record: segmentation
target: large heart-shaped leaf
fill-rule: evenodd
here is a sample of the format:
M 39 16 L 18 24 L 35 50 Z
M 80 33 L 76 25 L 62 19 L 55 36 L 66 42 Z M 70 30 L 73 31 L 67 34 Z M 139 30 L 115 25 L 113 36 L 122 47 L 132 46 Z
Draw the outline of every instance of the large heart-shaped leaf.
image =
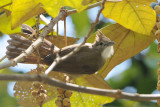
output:
M 124 0 L 121 2 L 106 2 L 105 4 L 105 8 L 102 12 L 103 14 L 106 18 L 110 18 L 114 20 L 118 23 L 127 28 L 139 33 L 150 35 L 150 33 L 154 26 L 156 21 L 156 16 L 155 12 L 150 6 L 151 2 L 153 2 L 156 0 Z
M 155 39 L 155 37 L 153 33 L 150 35 L 145 35 L 137 33 L 126 28 L 118 24 L 115 24 L 108 26 L 101 29 L 102 33 L 111 39 L 113 41 L 115 41 L 116 45 L 115 43 L 114 49 L 115 51 L 113 56 L 108 60 L 107 61 L 103 67 L 99 72 L 100 76 L 101 75 L 104 79 L 109 72 L 109 71 L 117 65 L 126 60 L 135 55 L 141 51 L 149 46 Z M 93 42 L 94 40 L 95 35 L 88 40 L 88 42 Z
M 40 6 L 43 6 L 39 3 L 38 3 L 34 0 L 14 0 L 13 4 L 12 5 L 12 27 L 11 25 L 12 29 L 13 29 L 17 27 L 23 23 L 24 22 L 36 15 L 40 14 L 40 13 L 44 12 L 43 8 Z

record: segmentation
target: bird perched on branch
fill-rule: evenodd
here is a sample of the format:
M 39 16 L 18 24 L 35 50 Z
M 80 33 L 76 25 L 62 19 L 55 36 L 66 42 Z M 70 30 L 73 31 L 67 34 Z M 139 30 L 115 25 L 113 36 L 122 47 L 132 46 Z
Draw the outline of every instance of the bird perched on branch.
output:
M 96 40 L 92 43 L 86 43 L 83 45 L 82 46 L 79 51 L 75 53 L 70 57 L 65 60 L 64 60 L 57 64 L 57 65 L 53 70 L 53 71 L 66 73 L 71 74 L 92 74 L 99 70 L 105 63 L 107 59 L 113 55 L 114 51 L 113 47 L 114 43 L 113 41 L 112 41 L 108 38 L 107 38 L 99 29 L 95 39 Z M 25 57 L 21 63 L 37 64 L 39 60 L 40 65 L 41 64 L 44 64 L 49 65 L 55 60 L 57 52 L 60 57 L 61 57 L 68 54 L 69 53 L 79 46 L 79 44 L 70 45 L 63 48 L 61 50 L 49 41 L 48 41 L 45 39 L 42 45 L 38 48 L 39 50 L 39 57 L 36 52 L 36 51 L 30 55 Z M 10 35 L 11 40 L 8 40 L 9 45 L 7 47 L 7 51 L 6 53 L 9 60 L 13 59 L 19 55 L 29 47 L 33 42 L 33 41 L 26 38 L 25 37 L 14 34 L 12 35 Z M 29 35 L 32 35 L 34 31 L 30 26 L 23 24 L 22 27 L 22 33 Z M 53 47 L 54 45 L 54 49 Z

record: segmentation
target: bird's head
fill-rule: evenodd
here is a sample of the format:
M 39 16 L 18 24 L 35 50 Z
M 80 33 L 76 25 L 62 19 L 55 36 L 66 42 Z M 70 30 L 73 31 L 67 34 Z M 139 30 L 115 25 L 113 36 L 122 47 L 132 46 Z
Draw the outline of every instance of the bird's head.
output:
M 97 47 L 102 48 L 106 48 L 114 45 L 116 43 L 112 41 L 108 38 L 107 38 L 99 29 L 95 39 L 95 43 L 94 43 Z
M 114 51 L 113 45 L 116 43 L 112 41 L 108 38 L 107 38 L 99 29 L 95 39 L 94 45 L 99 49 L 102 51 L 101 55 L 105 61 L 110 57 L 113 55 Z

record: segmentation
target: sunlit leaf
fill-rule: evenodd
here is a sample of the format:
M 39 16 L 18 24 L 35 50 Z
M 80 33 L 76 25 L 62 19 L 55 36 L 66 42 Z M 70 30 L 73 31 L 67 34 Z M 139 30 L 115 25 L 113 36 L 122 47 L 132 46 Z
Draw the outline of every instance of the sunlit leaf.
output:
M 77 92 L 75 90 L 70 98 L 71 104 L 72 107 L 91 107 L 93 106 L 98 107 L 102 107 L 103 104 L 110 103 L 113 101 L 114 101 L 115 98 L 113 98 L 105 96 L 96 95 L 83 93 Z M 86 86 L 95 87 L 103 89 L 111 89 L 107 83 L 101 76 L 97 74 L 92 74 L 94 75 L 85 75 L 74 80 L 74 83 L 82 86 Z M 52 100 L 44 104 L 44 107 L 53 106 L 55 106 L 55 99 Z
M 105 96 L 95 95 L 83 93 L 75 92 L 74 93 L 71 98 L 71 102 L 73 107 L 83 107 L 85 104 L 85 107 L 89 107 L 94 106 L 98 107 L 101 106 L 106 103 L 112 103 L 110 102 L 114 101 L 115 98 L 113 98 Z M 76 79 L 75 78 L 75 83 L 81 86 L 96 87 L 96 88 L 105 89 L 111 89 L 111 88 L 105 80 L 98 74 L 93 74 L 91 75 L 85 75 Z
M 43 107 L 56 107 L 55 101 L 56 99 L 55 97 L 54 99 L 44 104 L 43 103 Z
M 156 15 L 154 10 L 150 7 L 150 3 L 156 1 L 154 0 L 138 0 L 140 1 L 134 0 L 124 0 L 121 2 L 106 2 L 105 4 L 105 8 L 102 12 L 103 14 L 106 18 L 110 18 L 114 20 L 123 26 L 136 32 L 149 35 L 155 24 L 156 19 Z
M 45 11 L 43 10 L 40 3 L 35 2 L 35 0 L 14 0 L 13 4 L 12 5 L 12 27 L 11 25 L 12 29 L 13 29 L 17 27 L 27 20 L 31 18 L 36 15 L 40 14 L 41 13 Z
M 103 67 L 99 72 L 100 76 L 101 75 L 104 79 L 108 73 L 109 73 L 112 68 L 129 58 L 135 55 L 141 51 L 149 46 L 155 39 L 155 37 L 153 33 L 150 35 L 145 35 L 137 33 L 125 28 L 122 26 L 118 24 L 115 24 L 108 26 L 101 29 L 102 33 L 111 39 L 113 41 L 115 41 L 116 45 L 115 43 L 114 49 L 115 51 L 113 56 L 107 61 Z M 89 42 L 93 42 L 95 36 L 92 36 L 89 40 Z
M 85 75 L 76 79 L 75 82 L 77 84 L 83 86 L 88 86 L 97 88 L 106 89 L 111 89 L 111 88 L 108 84 L 104 79 L 104 78 L 99 75 L 99 74 L 94 74 L 90 75 Z
M 13 1 L 11 0 L 0 0 L 0 7 L 4 6 L 11 3 Z
M 5 34 L 9 34 L 16 33 L 21 31 L 20 28 L 20 27 L 13 30 L 11 30 L 11 16 L 7 16 L 6 14 L 2 14 L 1 16 L 0 14 L 0 31 Z
M 62 0 L 39 0 L 35 2 L 39 3 L 39 2 L 44 6 L 42 6 L 47 12 L 47 13 L 53 17 L 56 17 L 58 14 L 60 10 L 60 7 L 61 9 L 64 3 L 64 1 Z
M 43 4 L 43 8 L 47 11 L 47 13 L 53 17 L 56 17 L 58 14 L 60 10 L 60 8 L 64 7 L 62 6 L 67 6 L 77 9 L 78 13 L 79 12 L 85 9 L 88 5 L 83 6 L 81 3 L 82 3 L 82 0 L 40 0 L 36 2 L 39 3 L 39 2 Z
M 10 34 L 17 33 L 21 32 L 21 28 L 19 27 L 15 28 L 17 29 L 11 30 L 11 16 L 10 15 L 8 16 L 4 13 L 5 14 L 1 14 L 0 17 L 0 31 L 5 34 Z M 30 19 L 25 22 L 23 22 L 31 26 L 35 25 L 36 21 L 34 18 L 32 18 Z
M 74 8 L 79 12 L 85 9 L 89 4 L 84 6 L 83 7 L 82 2 L 84 0 L 65 0 L 65 6 L 68 6 Z
M 105 0 L 107 1 L 114 2 L 119 2 L 124 0 Z
M 106 103 L 110 103 L 115 99 L 113 98 L 106 97 L 104 96 L 94 95 L 83 93 L 77 92 L 73 92 L 73 94 L 71 98 L 70 99 L 72 106 L 73 107 L 103 107 L 101 106 Z

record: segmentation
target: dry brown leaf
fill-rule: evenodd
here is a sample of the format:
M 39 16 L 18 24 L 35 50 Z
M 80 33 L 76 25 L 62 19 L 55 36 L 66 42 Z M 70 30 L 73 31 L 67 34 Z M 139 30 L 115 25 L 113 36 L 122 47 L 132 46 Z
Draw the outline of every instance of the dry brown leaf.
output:
M 33 82 L 21 81 L 18 82 L 17 81 L 14 87 L 15 92 L 14 94 L 15 98 L 19 99 L 18 100 L 18 104 L 19 104 L 24 107 L 34 107 L 38 106 L 38 103 L 37 105 L 36 100 L 34 96 L 32 96 L 31 92 L 36 89 L 33 89 Z M 56 98 L 57 94 L 57 92 L 56 87 L 48 85 L 49 84 L 44 84 L 40 83 L 42 86 L 43 84 L 43 89 L 46 90 L 47 90 L 47 97 L 44 102 L 45 103 L 55 98 Z M 63 74 L 62 73 L 52 72 L 48 75 L 50 76 L 61 80 L 63 78 Z M 26 74 L 37 74 L 37 70 L 35 70 L 37 69 L 33 70 Z
M 60 48 L 66 47 L 65 46 L 65 37 L 63 36 L 51 36 L 49 35 L 45 38 L 50 41 L 56 46 Z M 79 40 L 79 38 L 67 37 L 67 45 L 71 45 L 75 43 L 75 42 Z

